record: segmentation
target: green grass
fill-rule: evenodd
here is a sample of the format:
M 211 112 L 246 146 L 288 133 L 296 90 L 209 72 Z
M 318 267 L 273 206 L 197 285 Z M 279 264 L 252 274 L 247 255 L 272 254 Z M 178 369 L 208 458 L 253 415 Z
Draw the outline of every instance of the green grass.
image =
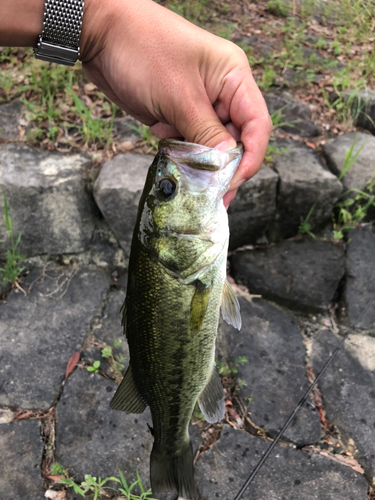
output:
M 68 88 L 68 92 L 73 100 L 75 108 L 80 118 L 82 125 L 77 124 L 72 126 L 78 129 L 82 134 L 87 146 L 91 145 L 95 143 L 100 147 L 109 146 L 112 136 L 113 122 L 117 108 L 116 104 L 112 104 L 112 115 L 110 121 L 107 122 L 100 118 L 93 118 L 91 112 L 80 98 L 75 94 L 71 88 Z
M 113 476 L 102 479 L 86 474 L 83 482 L 79 483 L 75 482 L 69 475 L 66 469 L 60 464 L 56 462 L 51 466 L 51 474 L 54 476 L 61 476 L 59 483 L 75 490 L 73 491 L 83 497 L 89 496 L 95 500 L 102 494 L 106 494 L 106 490 L 110 490 L 112 493 L 116 493 L 118 499 L 133 500 L 157 500 L 151 497 L 151 489 L 145 490 L 138 472 L 136 470 L 137 480 L 130 484 L 128 484 L 120 470 L 119 471 L 119 478 Z M 106 483 L 115 483 L 114 485 L 118 486 L 117 488 L 111 487 Z M 138 488 L 139 494 L 133 492 Z
M 119 340 L 115 340 L 112 346 L 107 346 L 101 350 L 101 354 L 103 358 L 107 359 L 107 360 L 113 371 L 115 379 L 121 380 L 123 371 L 125 367 L 124 363 L 123 365 L 124 358 L 123 354 L 115 354 L 114 351 L 117 348 L 122 344 L 122 340 L 118 339 Z
M 310 209 L 305 219 L 304 220 L 301 216 L 301 222 L 298 229 L 298 234 L 305 235 L 303 234 L 307 234 L 310 236 L 314 239 L 316 238 L 314 234 L 312 233 L 311 229 L 311 225 L 309 221 L 314 210 L 315 206 L 315 203 Z
M 15 240 L 15 235 L 12 218 L 10 212 L 10 208 L 7 201 L 6 194 L 3 195 L 4 203 L 4 217 L 6 228 L 10 243 L 10 249 L 7 250 L 5 263 L 3 267 L 0 267 L 0 285 L 4 286 L 10 283 L 13 285 L 17 283 L 21 274 L 25 268 L 18 265 L 26 258 L 17 249 L 21 240 L 21 233 Z
M 348 190 L 341 194 L 339 201 L 335 205 L 332 217 L 334 229 L 333 230 L 333 235 L 335 239 L 343 239 L 348 232 L 353 229 L 367 217 L 369 209 L 375 206 L 375 172 L 373 177 L 368 180 L 365 191 L 360 190 L 355 188 Z M 343 179 L 353 165 L 366 143 L 364 143 L 355 153 L 354 151 L 357 141 L 356 137 L 351 146 L 346 153 L 344 164 L 339 176 L 339 180 Z
M 149 127 L 140 123 L 138 123 L 140 124 L 135 126 L 131 125 L 130 124 L 130 128 L 139 133 L 142 138 L 141 146 L 145 146 L 148 148 L 146 152 L 149 153 L 155 151 L 157 152 L 159 139 L 154 135 Z

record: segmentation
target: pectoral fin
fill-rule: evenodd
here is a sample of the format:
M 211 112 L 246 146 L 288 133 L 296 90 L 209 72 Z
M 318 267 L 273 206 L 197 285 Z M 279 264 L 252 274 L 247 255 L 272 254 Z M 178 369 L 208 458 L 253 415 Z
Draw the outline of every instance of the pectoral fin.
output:
M 147 406 L 142 399 L 135 385 L 132 373 L 131 365 L 129 365 L 128 369 L 112 400 L 111 399 L 110 408 L 112 409 L 122 411 L 129 413 L 139 414 L 143 412 Z
M 230 285 L 227 279 L 224 284 L 222 295 L 221 310 L 223 319 L 229 324 L 235 328 L 239 330 L 241 329 L 241 323 L 240 306 L 237 298 L 234 294 L 233 290 Z
M 194 281 L 195 287 L 195 292 L 191 303 L 190 324 L 190 329 L 193 334 L 200 330 L 202 326 L 204 317 L 206 313 L 208 305 L 211 290 L 212 286 L 207 286 L 199 280 Z
M 214 423 L 223 419 L 225 414 L 225 398 L 221 380 L 214 365 L 211 377 L 205 387 L 202 391 L 198 398 L 198 402 L 200 409 L 208 423 Z

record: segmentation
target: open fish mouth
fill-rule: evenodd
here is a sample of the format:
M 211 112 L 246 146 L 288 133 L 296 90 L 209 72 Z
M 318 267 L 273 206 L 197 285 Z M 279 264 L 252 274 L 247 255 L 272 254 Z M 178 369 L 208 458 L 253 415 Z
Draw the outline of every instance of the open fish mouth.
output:
M 237 143 L 237 147 L 224 153 L 216 149 L 192 143 L 165 139 L 159 142 L 159 152 L 163 154 L 173 161 L 180 165 L 184 165 L 196 170 L 216 172 L 220 170 L 236 159 L 243 150 L 243 144 L 240 142 Z

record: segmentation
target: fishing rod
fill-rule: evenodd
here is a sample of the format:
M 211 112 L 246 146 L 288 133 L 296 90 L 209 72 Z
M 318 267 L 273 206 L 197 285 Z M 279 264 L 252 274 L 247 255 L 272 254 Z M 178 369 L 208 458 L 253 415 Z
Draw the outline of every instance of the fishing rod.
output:
M 366 305 L 358 317 L 338 344 L 333 352 L 326 362 L 313 383 L 305 393 L 277 435 L 275 439 L 268 448 L 253 470 L 248 478 L 234 499 L 235 500 L 240 500 L 242 497 L 245 491 L 251 483 L 275 447 L 281 437 L 298 411 L 303 405 L 321 378 L 344 343 L 367 311 L 375 296 L 375 293 L 368 301 Z

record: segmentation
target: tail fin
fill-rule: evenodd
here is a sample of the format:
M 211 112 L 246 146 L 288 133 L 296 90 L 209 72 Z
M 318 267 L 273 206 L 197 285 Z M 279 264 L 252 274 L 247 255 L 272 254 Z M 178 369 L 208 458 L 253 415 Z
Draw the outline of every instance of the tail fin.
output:
M 186 446 L 179 454 L 167 455 L 155 450 L 155 445 L 152 451 L 150 461 L 151 488 L 152 492 L 156 494 L 166 490 L 177 491 L 178 495 L 186 499 L 193 500 L 197 499 L 197 495 L 194 478 L 193 452 L 190 440 Z

